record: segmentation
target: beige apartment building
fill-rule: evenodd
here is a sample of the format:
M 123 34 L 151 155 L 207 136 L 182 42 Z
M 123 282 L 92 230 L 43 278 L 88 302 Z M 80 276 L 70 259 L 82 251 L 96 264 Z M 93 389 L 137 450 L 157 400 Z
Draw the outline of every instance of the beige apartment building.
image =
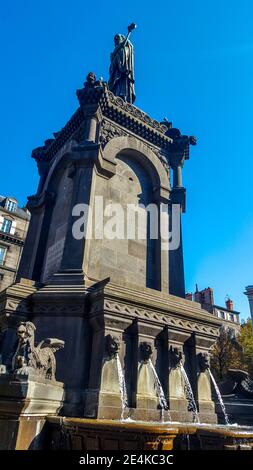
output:
M 21 255 L 29 224 L 30 214 L 26 208 L 20 208 L 18 205 L 18 201 L 13 197 L 0 196 L 0 292 L 16 281 L 15 280 L 17 271 Z

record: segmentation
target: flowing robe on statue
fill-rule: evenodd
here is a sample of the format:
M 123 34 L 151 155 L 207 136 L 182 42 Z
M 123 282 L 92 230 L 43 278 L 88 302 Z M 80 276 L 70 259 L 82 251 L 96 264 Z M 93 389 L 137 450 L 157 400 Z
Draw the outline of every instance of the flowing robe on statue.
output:
M 114 50 L 111 55 L 110 76 L 108 84 L 110 89 L 116 96 L 120 96 L 123 100 L 133 104 L 135 100 L 134 79 L 134 55 L 133 46 L 129 40 L 125 41 L 125 37 L 122 35 L 120 35 L 120 43 L 116 45 Z

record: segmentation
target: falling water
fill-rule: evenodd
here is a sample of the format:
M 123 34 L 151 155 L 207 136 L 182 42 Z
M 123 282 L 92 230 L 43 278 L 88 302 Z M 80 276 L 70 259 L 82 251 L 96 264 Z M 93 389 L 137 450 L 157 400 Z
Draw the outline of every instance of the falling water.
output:
M 229 422 L 228 415 L 227 415 L 225 406 L 219 389 L 214 377 L 209 367 L 208 371 L 209 370 L 210 377 L 215 389 L 218 399 L 219 402 L 223 413 L 224 414 L 225 424 L 227 425 L 231 424 Z
M 150 358 L 148 361 L 154 375 L 155 381 L 155 385 L 159 401 L 159 404 L 161 408 L 162 413 L 161 418 L 162 421 L 164 421 L 164 410 L 168 410 L 168 405 L 161 383 L 159 379 L 156 370 Z M 171 417 L 168 418 L 171 419 Z
M 124 412 L 127 406 L 128 406 L 127 399 L 127 395 L 125 379 L 123 371 L 119 357 L 118 353 L 116 356 L 118 374 L 120 391 L 122 408 L 121 416 L 121 420 L 125 419 L 124 418 Z
M 193 414 L 193 421 L 197 423 L 201 423 L 200 422 L 198 414 L 197 407 L 194 397 L 191 385 L 188 378 L 187 374 L 182 364 L 180 364 L 180 367 L 182 375 L 184 380 L 186 397 L 189 403 L 189 412 L 190 410 Z

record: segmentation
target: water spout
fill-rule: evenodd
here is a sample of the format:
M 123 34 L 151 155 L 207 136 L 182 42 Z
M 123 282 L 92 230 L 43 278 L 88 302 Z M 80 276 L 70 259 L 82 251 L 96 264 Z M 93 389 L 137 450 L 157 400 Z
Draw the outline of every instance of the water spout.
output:
M 117 368 L 118 372 L 119 384 L 121 400 L 122 411 L 121 412 L 121 420 L 125 419 L 124 418 L 124 412 L 125 410 L 128 406 L 127 397 L 126 384 L 124 375 L 123 371 L 119 357 L 118 353 L 116 354 Z
M 159 400 L 159 404 L 161 408 L 161 420 L 164 421 L 164 411 L 167 410 L 168 410 L 168 404 L 164 393 L 163 388 L 160 381 L 154 366 L 150 358 L 148 361 L 148 362 L 154 375 L 155 380 L 155 384 L 157 395 Z M 171 418 L 169 415 L 169 419 L 171 420 Z
M 210 369 L 211 368 L 208 368 L 209 374 L 217 395 L 218 400 L 220 404 L 224 416 L 225 422 L 225 424 L 227 425 L 231 424 L 229 422 L 228 416 L 226 412 L 225 404 L 224 403 L 219 389 L 215 379 Z
M 180 363 L 180 367 L 181 371 L 184 381 L 185 387 L 185 391 L 186 397 L 188 401 L 189 405 L 189 412 L 190 410 L 193 414 L 193 421 L 196 423 L 200 423 L 199 417 L 198 414 L 196 402 L 194 396 L 191 385 L 186 372 L 182 364 L 183 363 Z

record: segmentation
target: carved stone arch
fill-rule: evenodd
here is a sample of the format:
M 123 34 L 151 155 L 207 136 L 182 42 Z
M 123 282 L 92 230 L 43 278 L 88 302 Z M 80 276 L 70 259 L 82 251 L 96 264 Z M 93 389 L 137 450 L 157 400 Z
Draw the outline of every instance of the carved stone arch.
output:
M 132 136 L 122 136 L 114 138 L 107 143 L 104 149 L 102 158 L 108 162 L 108 161 L 115 165 L 117 156 L 125 154 L 139 161 L 140 164 L 145 167 L 150 176 L 153 186 L 153 190 L 157 195 L 157 199 L 163 199 L 168 200 L 170 196 L 170 186 L 169 177 L 162 163 L 154 152 L 150 148 L 150 147 L 140 140 Z
M 76 142 L 72 141 L 70 141 L 59 151 L 54 160 L 50 168 L 43 187 L 43 190 L 48 190 L 52 182 L 56 175 L 62 172 L 66 169 L 66 167 L 71 165 L 70 161 L 69 161 L 68 157 L 73 150 L 73 145 L 76 145 Z

